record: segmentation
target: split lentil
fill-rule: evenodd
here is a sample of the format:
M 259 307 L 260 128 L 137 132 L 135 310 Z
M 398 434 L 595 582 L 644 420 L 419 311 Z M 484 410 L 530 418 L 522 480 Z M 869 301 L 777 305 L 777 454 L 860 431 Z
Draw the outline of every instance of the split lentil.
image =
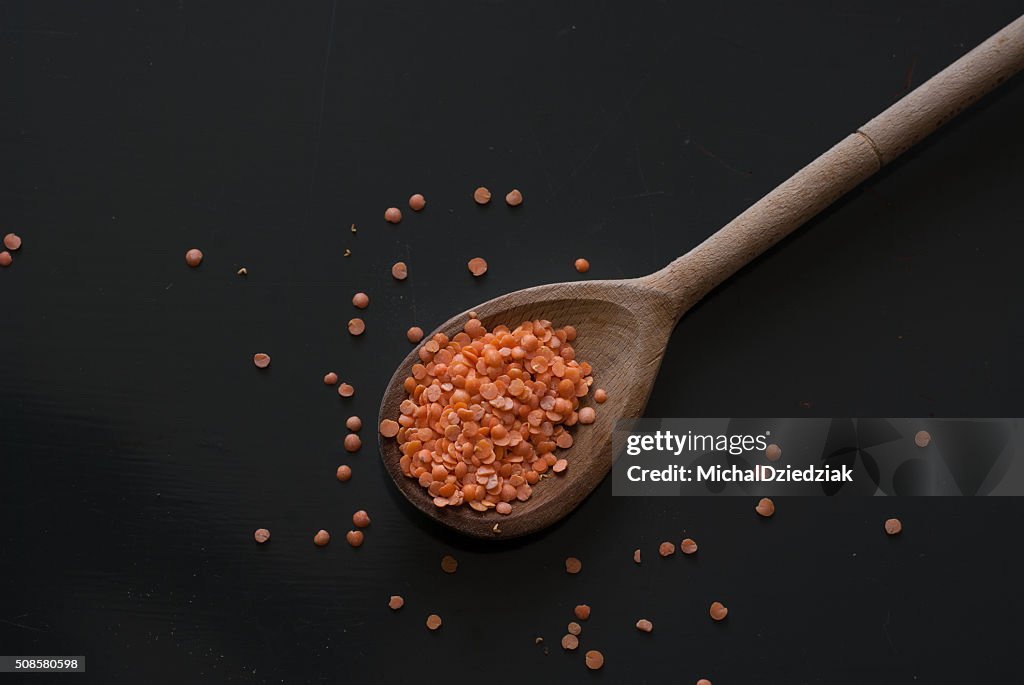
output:
M 347 465 L 340 465 L 336 472 L 336 476 L 338 480 L 342 482 L 346 482 L 351 479 L 352 475 L 352 469 Z
M 354 294 L 352 300 L 352 304 L 356 307 L 360 309 L 364 309 L 368 306 L 369 302 L 369 296 L 362 292 L 358 292 Z
M 782 454 L 782 450 L 777 444 L 771 444 L 767 446 L 765 451 L 765 455 L 768 460 L 773 462 L 777 461 L 781 458 Z
M 344 437 L 344 447 L 349 453 L 358 451 L 361 447 L 361 439 L 356 433 L 350 433 Z
M 7 250 L 0 252 L 0 267 L 7 267 L 11 265 L 13 261 L 11 254 Z
M 902 530 L 902 522 L 897 518 L 890 518 L 885 521 L 884 526 L 885 532 L 889 535 L 898 535 Z
M 582 567 L 582 562 L 578 559 L 574 557 L 570 557 L 565 560 L 565 566 L 567 574 L 577 574 L 581 571 Z
M 604 658 L 602 652 L 595 650 L 589 650 L 585 656 L 585 662 L 588 669 L 593 670 L 598 670 L 602 668 L 604 664 Z
M 577 619 L 581 620 L 585 620 L 589 619 L 591 611 L 590 605 L 583 604 L 577 605 L 574 609 L 574 614 Z
M 365 322 L 360 318 L 356 317 L 351 319 L 348 323 L 348 330 L 351 335 L 358 336 L 362 334 L 365 330 Z
M 415 344 L 420 342 L 424 336 L 424 332 L 421 328 L 413 326 L 407 330 L 407 338 L 409 342 Z
M 636 564 L 641 564 L 641 550 L 639 549 L 635 549 L 633 555 L 633 559 Z
M 346 427 L 350 430 L 354 432 L 358 432 L 362 427 L 362 423 L 361 419 L 357 416 L 350 416 L 346 421 Z
M 353 386 L 347 383 L 341 383 L 338 387 L 338 394 L 342 397 L 350 397 L 354 395 L 355 390 Z
M 323 381 L 325 385 L 335 385 L 338 380 L 337 374 L 333 372 L 328 372 L 330 373 L 325 374 Z
M 385 221 L 389 223 L 396 224 L 402 220 L 402 216 L 401 212 L 397 207 L 391 207 L 386 210 L 384 215 Z
M 432 614 L 427 617 L 426 624 L 429 630 L 437 630 L 442 624 L 441 617 L 435 614 Z
M 590 268 L 590 264 L 588 260 L 584 258 L 579 258 L 575 260 L 574 265 L 575 269 L 580 273 L 584 273 L 588 272 Z
M 646 619 L 641 619 L 637 621 L 636 626 L 637 629 L 642 632 L 651 633 L 653 629 L 653 625 L 652 622 Z
M 598 388 L 594 394 L 594 398 L 597 403 L 602 404 L 607 400 L 607 392 L 602 388 Z
M 370 518 L 365 510 L 359 510 L 353 514 L 352 519 L 354 525 L 359 528 L 364 528 L 370 525 L 371 521 Z
M 480 257 L 476 257 L 469 260 L 467 264 L 468 269 L 474 277 L 479 277 L 485 274 L 488 268 L 487 261 Z
M 474 191 L 473 196 L 474 200 L 477 204 L 484 205 L 490 202 L 492 194 L 486 187 L 479 187 Z
M 444 572 L 450 574 L 455 573 L 458 567 L 458 562 L 452 555 L 444 555 L 441 561 L 441 567 Z
M 320 529 L 315 535 L 313 539 L 314 544 L 321 547 L 325 546 L 329 543 L 330 539 L 330 534 L 325 530 Z
M 689 555 L 697 552 L 698 546 L 696 542 L 693 539 L 687 538 L 680 543 L 680 549 L 683 554 Z
M 364 535 L 362 531 L 358 530 L 351 530 L 346 533 L 346 540 L 351 547 L 360 547 L 364 541 Z
M 775 506 L 773 501 L 769 498 L 762 498 L 758 503 L 754 510 L 763 517 L 767 518 L 772 516 L 775 512 Z
M 729 609 L 720 602 L 716 601 L 711 604 L 709 612 L 710 617 L 715 621 L 720 621 L 726 618 Z
M 398 595 L 390 596 L 388 605 L 390 609 L 394 610 L 398 610 L 404 606 L 404 598 Z
M 929 432 L 923 430 L 916 433 L 914 439 L 917 446 L 922 448 L 927 447 L 930 443 L 931 437 Z
M 421 194 L 413 194 L 409 199 L 408 203 L 410 208 L 415 211 L 421 211 L 425 206 L 425 197 Z
M 8 250 L 13 251 L 19 250 L 22 244 L 22 240 L 16 233 L 9 233 L 3 237 L 3 244 Z
M 405 280 L 408 275 L 408 267 L 404 262 L 398 261 L 392 267 L 391 272 L 393 277 L 397 280 Z
M 254 538 L 257 543 L 262 544 L 266 542 L 270 539 L 270 530 L 263 528 L 258 528 L 254 534 Z
M 199 266 L 203 259 L 203 254 L 199 249 L 193 248 L 186 252 L 185 258 L 187 265 L 194 268 Z
M 578 637 L 581 634 L 582 630 L 581 626 L 575 622 L 570 622 L 567 627 L 568 633 Z
M 256 367 L 262 369 L 268 367 L 271 361 L 270 356 L 264 353 L 256 353 L 253 357 L 253 362 Z
M 577 636 L 570 633 L 564 635 L 561 641 L 561 645 L 565 650 L 570 651 L 577 649 L 579 642 Z
M 514 207 L 520 205 L 523 201 L 523 195 L 518 189 L 514 189 L 508 193 L 505 198 L 507 205 Z
M 673 555 L 675 552 L 675 545 L 671 542 L 665 541 L 667 542 L 662 542 L 659 546 L 659 554 L 663 557 L 667 557 Z
M 499 502 L 527 501 L 540 477 L 559 462 L 554 450 L 573 446 L 573 436 L 565 429 L 581 421 L 580 400 L 588 395 L 593 380 L 589 363 L 578 361 L 571 343 L 577 335 L 573 327 L 554 329 L 548 321 L 525 322 L 513 330 L 501 325 L 489 333 L 478 319 L 472 317 L 452 339 L 438 333 L 419 347 L 419 361 L 403 384 L 408 398 L 401 403 L 397 420 L 384 419 L 379 428 L 383 437 L 396 437 L 402 454 L 399 464 L 403 475 L 417 479 L 438 507 L 467 505 L 480 513 L 496 508 Z

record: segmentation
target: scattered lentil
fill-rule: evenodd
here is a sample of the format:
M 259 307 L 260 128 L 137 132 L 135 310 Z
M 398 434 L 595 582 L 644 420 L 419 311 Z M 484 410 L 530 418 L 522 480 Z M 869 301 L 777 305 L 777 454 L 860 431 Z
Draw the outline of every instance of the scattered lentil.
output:
M 557 460 L 551 469 L 554 473 L 561 473 L 566 470 L 568 466 L 568 461 L 563 458 Z
M 762 498 L 758 503 L 754 510 L 763 517 L 771 517 L 775 512 L 775 506 L 773 501 L 769 498 Z
M 389 419 L 384 419 L 380 425 L 379 432 L 385 437 L 395 437 L 398 433 L 400 429 L 400 425 L 396 422 Z
M 345 257 L 347 257 L 351 256 L 352 253 L 350 249 L 346 248 L 343 253 L 344 258 Z
M 358 432 L 362 427 L 362 423 L 361 419 L 357 416 L 352 415 L 346 421 L 346 427 L 350 430 L 354 432 Z
M 338 394 L 342 397 L 350 397 L 354 395 L 355 390 L 353 386 L 347 383 L 341 383 L 338 387 Z
M 716 601 L 711 604 L 709 612 L 710 617 L 715 621 L 720 621 L 726 618 L 729 609 L 720 602 Z
M 582 567 L 582 562 L 578 559 L 574 557 L 570 557 L 565 560 L 565 564 L 566 572 L 570 574 L 577 574 L 581 571 Z
M 413 194 L 409 199 L 408 203 L 410 208 L 415 211 L 421 211 L 425 206 L 425 197 L 421 194 Z
M 352 476 L 352 472 L 351 468 L 347 465 L 340 465 L 337 470 L 336 475 L 337 479 L 342 482 L 347 482 Z
M 386 210 L 384 215 L 385 221 L 389 223 L 396 224 L 402 220 L 402 216 L 401 212 L 397 207 L 391 207 Z
M 441 561 L 441 567 L 444 572 L 450 574 L 455 573 L 458 567 L 458 562 L 452 555 L 445 555 Z
M 315 535 L 313 539 L 314 544 L 321 547 L 325 546 L 329 543 L 330 539 L 330 534 L 325 530 L 320 529 Z
M 240 267 L 236 273 L 236 275 L 243 276 L 247 276 L 248 270 L 244 267 Z
M 652 622 L 646 619 L 641 619 L 637 621 L 636 626 L 637 629 L 642 632 L 651 633 L 653 629 L 653 625 Z
M 712 685 L 711 681 L 707 679 L 703 678 L 702 678 L 697 681 L 696 685 Z
M 898 535 L 902 530 L 902 522 L 897 518 L 890 518 L 885 521 L 884 526 L 885 532 L 889 535 Z
M 354 525 L 359 528 L 364 528 L 370 525 L 370 518 L 365 510 L 360 510 L 353 513 L 352 520 Z
M 187 265 L 194 268 L 199 266 L 203 259 L 203 254 L 199 249 L 193 248 L 186 252 L 185 258 Z
M 579 623 L 574 622 L 570 622 L 567 627 L 568 633 L 578 637 L 581 633 L 582 629 Z
M 398 610 L 404 606 L 404 598 L 398 595 L 390 596 L 388 605 L 390 609 L 394 610 Z
M 328 372 L 330 373 L 325 374 L 323 381 L 325 385 L 335 385 L 338 380 L 337 374 L 333 372 Z
M 354 294 L 352 300 L 352 304 L 356 307 L 360 309 L 365 309 L 369 303 L 369 299 L 368 295 L 362 292 L 358 292 Z
M 634 562 L 637 564 L 641 564 L 641 551 L 638 547 L 638 549 L 634 550 L 633 557 Z
M 523 201 L 523 195 L 518 189 L 514 189 L 508 193 L 505 198 L 507 205 L 514 207 L 520 205 Z
M 580 424 L 587 425 L 592 424 L 596 418 L 596 411 L 591 407 L 584 407 L 578 411 L 578 421 Z
M 254 536 L 255 541 L 260 544 L 267 542 L 270 538 L 270 531 L 265 528 L 260 528 L 255 531 Z
M 360 547 L 364 541 L 364 535 L 362 531 L 358 530 L 351 530 L 346 533 L 346 540 L 351 547 Z
M 477 204 L 484 205 L 490 202 L 492 194 L 486 187 L 478 187 L 474 192 L 473 196 L 474 200 Z
M 782 450 L 777 444 L 771 444 L 767 446 L 765 451 L 765 455 L 768 460 L 772 462 L 778 461 L 782 455 Z
M 415 344 L 421 341 L 424 336 L 424 331 L 420 328 L 415 326 L 411 327 L 407 330 L 407 338 L 409 342 Z
M 3 243 L 6 248 L 11 251 L 15 251 L 19 250 L 22 244 L 22 240 L 16 233 L 9 233 L 3 237 Z
M 498 502 L 495 507 L 496 513 L 503 515 L 507 515 L 511 514 L 512 510 L 512 506 L 507 502 Z
M 588 669 L 593 670 L 598 670 L 602 668 L 604 664 L 604 658 L 602 652 L 595 650 L 589 650 L 585 656 L 585 662 Z
M 590 268 L 590 264 L 588 260 L 584 258 L 579 258 L 575 260 L 574 265 L 575 269 L 580 273 L 586 273 Z
M 350 453 L 358 451 L 361 447 L 361 439 L 356 433 L 350 433 L 344 437 L 344 449 Z
M 11 254 L 6 250 L 4 251 L 0 251 L 0 267 L 7 267 L 11 265 L 13 261 Z
M 474 277 L 479 277 L 486 273 L 488 266 L 486 260 L 480 257 L 476 257 L 469 260 L 467 264 L 468 269 Z
M 351 319 L 348 323 L 348 330 L 351 335 L 358 336 L 362 334 L 365 330 L 365 322 L 360 318 L 356 317 Z
M 594 398 L 597 403 L 602 404 L 607 400 L 607 392 L 602 388 L 598 388 L 594 394 Z
M 672 542 L 664 541 L 659 546 L 659 554 L 663 557 L 667 557 L 673 555 L 675 552 L 675 546 Z
M 268 367 L 271 361 L 270 356 L 264 353 L 256 353 L 253 357 L 253 361 L 254 365 L 258 368 L 263 369 Z
M 561 641 L 561 645 L 565 650 L 570 651 L 577 649 L 579 642 L 577 636 L 570 633 L 564 635 Z
M 583 604 L 579 604 L 574 609 L 574 614 L 577 619 L 582 620 L 586 620 L 590 618 L 591 609 L 589 605 Z
M 917 446 L 922 448 L 927 447 L 930 443 L 931 437 L 929 432 L 923 430 L 916 433 L 914 439 Z
M 438 629 L 442 625 L 442 621 L 440 617 L 436 614 L 432 614 L 427 617 L 426 624 L 429 630 L 433 631 Z
M 682 553 L 687 555 L 691 554 L 696 553 L 698 549 L 698 545 L 694 540 L 690 538 L 685 538 L 680 544 L 680 549 Z
M 392 267 L 391 272 L 393 277 L 397 280 L 405 280 L 408 275 L 408 267 L 404 262 L 398 261 Z

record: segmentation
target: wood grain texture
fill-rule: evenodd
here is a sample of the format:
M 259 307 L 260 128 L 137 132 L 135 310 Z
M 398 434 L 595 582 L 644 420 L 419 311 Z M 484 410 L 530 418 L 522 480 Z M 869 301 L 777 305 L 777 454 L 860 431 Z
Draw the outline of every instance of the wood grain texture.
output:
M 477 538 L 508 539 L 540 531 L 568 514 L 594 490 L 612 467 L 611 436 L 616 421 L 642 415 L 673 328 L 682 315 L 715 287 L 972 103 L 1024 67 L 1024 20 L 1022 16 L 803 168 L 702 243 L 655 274 L 638 279 L 563 283 L 536 287 L 501 296 L 472 309 L 489 329 L 501 324 L 513 327 L 526 320 L 548 319 L 557 326 L 572 325 L 577 328 L 576 358 L 592 363 L 596 386 L 607 389 L 609 400 L 598 408 L 595 424 L 576 428 L 574 446 L 563 452 L 571 465 L 566 473 L 542 480 L 526 503 L 516 503 L 510 516 L 474 511 L 468 507 L 438 508 L 415 479 L 404 477 L 399 466 L 400 453 L 396 440 L 380 438 L 380 455 L 398 488 L 413 504 L 440 523 Z M 402 384 L 419 358 L 415 349 L 398 367 L 385 392 L 378 419 L 396 418 L 405 395 Z M 469 317 L 468 310 L 450 319 L 432 333 L 442 332 L 451 337 L 462 329 Z

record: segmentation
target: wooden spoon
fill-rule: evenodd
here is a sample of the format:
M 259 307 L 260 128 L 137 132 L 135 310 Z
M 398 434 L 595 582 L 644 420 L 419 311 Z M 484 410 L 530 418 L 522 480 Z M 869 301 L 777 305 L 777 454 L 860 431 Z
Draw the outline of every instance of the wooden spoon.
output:
M 404 476 L 399 467 L 400 452 L 395 439 L 381 437 L 380 454 L 389 473 L 408 500 L 436 521 L 474 537 L 507 539 L 539 531 L 566 516 L 601 482 L 612 466 L 611 435 L 616 420 L 642 415 L 671 333 L 682 314 L 720 283 L 999 84 L 1024 67 L 1024 20 L 1022 16 L 827 151 L 687 254 L 656 273 L 635 279 L 558 283 L 521 290 L 494 299 L 473 308 L 487 329 L 503 324 L 513 327 L 526 320 L 547 319 L 557 326 L 574 325 L 579 333 L 574 345 L 578 358 L 592 363 L 596 384 L 608 391 L 608 401 L 599 407 L 595 424 L 577 427 L 574 445 L 560 454 L 571 464 L 565 473 L 541 481 L 527 502 L 515 502 L 511 515 L 478 512 L 466 506 L 438 508 L 416 479 Z M 402 385 L 419 359 L 415 350 L 400 364 L 386 389 L 380 411 L 380 420 L 398 418 L 400 403 L 407 397 Z M 455 336 L 470 318 L 467 312 L 454 316 L 433 332 Z

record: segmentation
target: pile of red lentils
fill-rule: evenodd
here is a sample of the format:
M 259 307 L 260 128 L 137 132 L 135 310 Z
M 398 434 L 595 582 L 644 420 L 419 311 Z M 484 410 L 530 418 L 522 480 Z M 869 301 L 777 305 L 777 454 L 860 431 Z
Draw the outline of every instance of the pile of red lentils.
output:
M 571 448 L 574 436 L 566 429 L 574 425 L 594 423 L 595 409 L 580 406 L 580 400 L 588 395 L 593 379 L 590 363 L 577 361 L 572 345 L 577 333 L 571 325 L 555 329 L 548 320 L 527 321 L 513 329 L 501 325 L 489 332 L 477 318 L 471 318 L 453 339 L 439 333 L 419 347 L 419 362 L 404 383 L 407 399 L 402 402 L 397 420 L 385 419 L 379 427 L 383 436 L 396 438 L 401 450 L 400 466 L 403 473 L 427 489 L 437 507 L 468 505 L 481 513 L 493 509 L 500 514 L 511 514 L 513 501 L 527 501 L 534 486 L 549 470 L 560 474 L 568 468 L 568 461 L 556 456 L 556 448 Z

